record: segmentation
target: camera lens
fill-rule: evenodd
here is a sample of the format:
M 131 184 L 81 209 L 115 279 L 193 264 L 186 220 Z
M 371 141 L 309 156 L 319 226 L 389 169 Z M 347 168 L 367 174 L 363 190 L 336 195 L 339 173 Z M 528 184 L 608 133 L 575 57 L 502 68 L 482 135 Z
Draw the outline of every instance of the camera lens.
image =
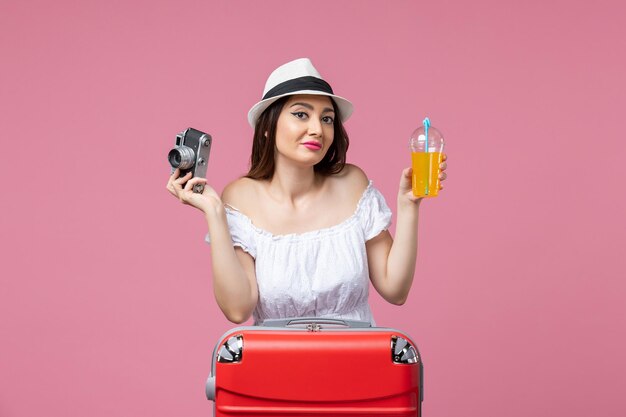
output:
M 170 164 L 173 168 L 188 169 L 194 166 L 195 160 L 195 154 L 192 148 L 185 146 L 179 146 L 172 149 L 168 154 L 168 159 Z

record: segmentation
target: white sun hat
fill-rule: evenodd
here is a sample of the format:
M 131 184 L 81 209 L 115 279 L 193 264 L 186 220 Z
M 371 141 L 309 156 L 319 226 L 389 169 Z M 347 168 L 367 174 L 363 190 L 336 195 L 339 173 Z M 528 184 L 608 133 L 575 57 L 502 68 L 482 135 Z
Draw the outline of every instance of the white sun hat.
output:
M 248 120 L 250 125 L 254 128 L 259 117 L 271 104 L 280 98 L 286 96 L 300 94 L 304 94 L 321 95 L 331 97 L 335 102 L 338 108 L 340 120 L 344 122 L 349 118 L 353 111 L 353 106 L 351 102 L 344 98 L 334 94 L 330 85 L 324 80 L 308 58 L 300 58 L 280 66 L 271 73 L 265 85 L 261 101 L 255 104 L 250 110 L 248 114 Z

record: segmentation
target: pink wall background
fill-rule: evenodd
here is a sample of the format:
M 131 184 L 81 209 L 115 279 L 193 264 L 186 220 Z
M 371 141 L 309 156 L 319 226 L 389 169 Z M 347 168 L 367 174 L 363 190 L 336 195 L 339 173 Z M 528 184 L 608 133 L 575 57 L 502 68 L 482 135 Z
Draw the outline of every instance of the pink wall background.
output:
M 406 306 L 387 306 L 376 293 L 371 298 L 378 325 L 401 328 L 418 340 L 426 370 L 425 416 L 623 416 L 626 412 L 622 392 L 626 383 L 625 224 L 623 116 L 626 105 L 625 7 L 618 1 L 312 1 L 25 1 L 0 3 L 0 126 L 3 154 L 0 308 L 0 416 L 209 416 L 212 408 L 202 393 L 214 342 L 231 324 L 223 318 L 212 297 L 209 250 L 202 240 L 207 229 L 199 212 L 176 202 L 164 189 L 169 170 L 165 157 L 177 132 L 191 125 L 212 133 L 214 140 L 208 176 L 216 189 L 245 172 L 252 134 L 244 115 L 260 97 L 265 79 L 274 66 L 308 55 L 339 94 L 352 99 L 357 110 L 347 125 L 352 141 L 348 161 L 362 166 L 394 207 L 399 173 L 408 164 L 407 137 L 426 115 L 444 132 L 448 143 L 449 173 L 442 196 L 422 204 L 418 275 Z

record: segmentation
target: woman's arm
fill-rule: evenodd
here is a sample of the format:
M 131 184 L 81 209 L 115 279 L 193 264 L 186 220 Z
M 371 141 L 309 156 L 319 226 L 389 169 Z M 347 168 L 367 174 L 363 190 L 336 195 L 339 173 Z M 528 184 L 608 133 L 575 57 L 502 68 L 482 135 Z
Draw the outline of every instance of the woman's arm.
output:
M 419 208 L 422 198 L 413 197 L 411 186 L 411 180 L 412 172 L 410 167 L 403 171 L 400 183 L 397 208 L 398 212 L 396 228 L 395 241 L 388 231 L 384 231 L 374 238 L 366 242 L 366 246 L 370 276 L 373 286 L 386 301 L 398 305 L 404 304 L 408 296 L 414 278 L 417 257 Z M 441 181 L 445 180 L 447 163 L 443 162 L 441 166 L 442 172 L 440 176 Z M 444 154 L 443 161 L 447 158 Z
M 374 238 L 366 242 L 370 278 L 375 289 L 385 300 L 393 304 L 401 305 L 406 301 L 412 284 L 415 271 L 417 252 L 417 234 L 419 202 L 401 205 L 399 200 L 395 241 L 388 231 L 384 231 Z
M 177 170 L 168 181 L 167 189 L 183 203 L 194 206 L 203 212 L 207 222 L 211 247 L 214 295 L 220 308 L 228 320 L 235 323 L 242 323 L 250 317 L 257 303 L 258 297 L 258 290 L 256 282 L 254 259 L 240 248 L 234 248 L 231 237 L 222 200 L 212 188 L 206 184 L 206 179 L 202 178 L 189 179 L 190 174 L 179 179 Z M 194 184 L 204 184 L 204 190 L 202 194 L 192 192 Z M 184 189 L 181 185 L 186 182 Z M 224 190 L 225 195 L 229 187 Z
M 254 258 L 240 248 L 233 247 L 231 235 L 227 225 L 225 212 L 222 205 L 221 208 L 215 212 L 206 213 L 206 218 L 209 230 L 209 236 L 211 244 L 211 251 L 214 292 L 218 305 L 228 320 L 238 324 L 248 320 L 257 304 L 258 296 L 258 288 L 256 283 L 255 266 Z

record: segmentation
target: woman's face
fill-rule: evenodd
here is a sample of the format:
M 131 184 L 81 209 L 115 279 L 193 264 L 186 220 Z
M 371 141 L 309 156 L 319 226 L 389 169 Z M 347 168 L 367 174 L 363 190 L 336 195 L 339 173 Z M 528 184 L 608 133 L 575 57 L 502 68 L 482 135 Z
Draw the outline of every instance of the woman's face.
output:
M 313 166 L 321 161 L 334 140 L 334 120 L 336 116 L 330 98 L 326 96 L 310 95 L 294 95 L 286 102 L 278 118 L 276 129 L 276 142 L 275 158 L 277 163 L 282 159 L 294 161 L 304 165 Z

